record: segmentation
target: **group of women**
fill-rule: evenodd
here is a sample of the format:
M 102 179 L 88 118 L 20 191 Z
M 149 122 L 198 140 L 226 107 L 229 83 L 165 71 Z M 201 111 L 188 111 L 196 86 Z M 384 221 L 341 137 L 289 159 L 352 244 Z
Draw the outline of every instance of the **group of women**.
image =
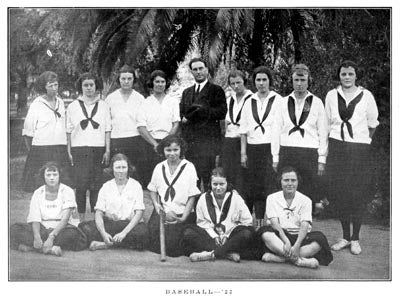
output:
M 253 94 L 246 86 L 246 77 L 241 71 L 235 70 L 229 74 L 228 81 L 235 93 L 227 99 L 228 111 L 225 124 L 225 139 L 222 148 L 222 166 L 212 171 L 208 190 L 203 193 L 198 189 L 196 167 L 185 158 L 186 143 L 179 135 L 179 102 L 165 93 L 168 86 L 166 75 L 160 70 L 152 72 L 150 86 L 154 94 L 145 99 L 133 89 L 134 71 L 128 66 L 121 67 L 118 79 L 120 88 L 101 101 L 98 92 L 102 84 L 90 73 L 83 74 L 77 82 L 81 96 L 70 104 L 65 113 L 62 99 L 57 97 L 57 75 L 52 72 L 44 72 L 37 81 L 43 94 L 32 103 L 25 121 L 23 133 L 30 149 L 23 177 L 24 189 L 34 189 L 27 223 L 18 223 L 11 226 L 11 247 L 22 251 L 37 250 L 47 254 L 61 255 L 62 250 L 102 249 L 119 246 L 160 253 L 159 232 L 159 213 L 165 212 L 166 251 L 168 256 L 187 255 L 193 262 L 223 258 L 238 262 L 241 258 L 261 260 L 268 262 L 287 262 L 311 268 L 329 264 L 332 260 L 331 249 L 336 251 L 350 247 L 352 254 L 360 254 L 359 234 L 363 207 L 368 196 L 369 146 L 374 130 L 378 124 L 376 103 L 370 91 L 355 85 L 357 67 L 352 61 L 346 61 L 337 68 L 340 86 L 328 93 L 325 103 L 307 90 L 312 80 L 310 70 L 303 64 L 295 65 L 292 71 L 293 92 L 285 98 L 271 90 L 272 78 L 270 70 L 262 65 L 254 70 L 253 79 L 257 92 Z M 313 203 L 325 194 L 339 207 L 344 237 L 331 247 L 322 232 L 311 232 Z M 154 208 L 147 225 L 143 221 L 144 206 L 142 185 L 147 185 Z M 95 219 L 85 222 L 87 192 Z M 319 179 L 326 172 L 330 179 L 329 190 L 321 184 Z M 35 172 L 41 166 L 39 177 L 45 184 L 37 188 Z M 110 180 L 105 180 L 103 169 L 109 165 Z M 277 173 L 280 188 L 274 185 Z M 253 228 L 253 207 L 256 220 Z M 350 223 L 354 231 L 350 237 Z

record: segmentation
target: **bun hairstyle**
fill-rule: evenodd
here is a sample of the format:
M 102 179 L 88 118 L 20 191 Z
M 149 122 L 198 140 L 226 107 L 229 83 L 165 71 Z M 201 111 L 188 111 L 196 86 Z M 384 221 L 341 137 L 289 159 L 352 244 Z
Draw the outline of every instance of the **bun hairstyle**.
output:
M 45 71 L 38 77 L 35 83 L 35 90 L 40 94 L 45 94 L 47 93 L 46 88 L 46 84 L 50 82 L 53 82 L 58 81 L 58 75 L 55 73 L 51 71 Z
M 40 168 L 39 173 L 40 179 L 43 180 L 43 184 L 44 182 L 44 175 L 46 171 L 46 170 L 53 171 L 58 171 L 59 175 L 59 183 L 61 183 L 63 173 L 62 172 L 60 167 L 58 163 L 54 161 L 50 161 L 46 163 Z
M 357 78 L 359 78 L 359 69 L 357 64 L 353 61 L 349 60 L 344 60 L 339 66 L 336 73 L 336 78 L 340 83 L 340 72 L 342 67 L 346 68 L 350 67 L 354 68 L 356 75 Z
M 210 180 L 209 187 L 208 187 L 210 192 L 211 190 L 211 185 L 212 177 L 221 177 L 227 179 L 227 192 L 229 192 L 233 190 L 234 189 L 233 185 L 229 182 L 226 174 L 224 168 L 220 167 L 217 167 L 212 170 Z
M 243 72 L 239 70 L 233 70 L 229 73 L 228 78 L 228 85 L 230 85 L 230 80 L 231 78 L 240 77 L 242 78 L 245 86 L 247 85 L 247 78 L 244 73 L 245 72 Z
M 150 78 L 147 84 L 147 85 L 149 89 L 153 89 L 154 85 L 154 81 L 157 76 L 161 77 L 161 78 L 165 79 L 166 83 L 166 91 L 170 86 L 170 81 L 168 80 L 166 75 L 164 71 L 160 70 L 156 70 L 151 73 Z
M 180 158 L 183 159 L 187 150 L 187 144 L 184 139 L 177 135 L 169 135 L 160 141 L 160 142 L 157 146 L 157 151 L 159 155 L 163 157 L 165 156 L 164 151 L 165 148 L 175 143 L 179 146 L 181 150 L 180 154 Z
M 310 86 L 312 83 L 312 79 L 311 72 L 307 65 L 303 64 L 297 64 L 292 67 L 292 75 L 291 77 L 292 79 L 294 74 L 301 76 L 309 75 L 308 76 L 308 85 Z
M 120 86 L 121 85 L 120 82 L 120 77 L 122 73 L 131 73 L 133 76 L 133 80 L 135 80 L 135 72 L 134 68 L 126 64 L 124 65 L 120 68 L 118 72 L 117 82 Z
M 83 91 L 82 90 L 82 85 L 83 81 L 88 80 L 94 80 L 96 89 L 96 91 L 100 91 L 103 89 L 103 85 L 102 83 L 97 76 L 92 73 L 88 72 L 80 75 L 80 76 L 76 82 L 75 86 L 77 91 L 82 95 Z
M 297 178 L 299 185 L 300 186 L 302 182 L 302 179 L 299 173 L 296 168 L 295 168 L 291 166 L 283 166 L 285 167 L 281 168 L 278 174 L 277 180 L 278 186 L 279 187 L 281 188 L 281 182 L 283 174 L 292 172 L 296 173 Z
M 253 72 L 253 84 L 255 84 L 255 81 L 257 74 L 261 73 L 266 74 L 269 80 L 269 85 L 270 87 L 273 86 L 273 82 L 272 73 L 270 69 L 268 67 L 264 66 L 260 66 L 256 68 L 255 68 Z

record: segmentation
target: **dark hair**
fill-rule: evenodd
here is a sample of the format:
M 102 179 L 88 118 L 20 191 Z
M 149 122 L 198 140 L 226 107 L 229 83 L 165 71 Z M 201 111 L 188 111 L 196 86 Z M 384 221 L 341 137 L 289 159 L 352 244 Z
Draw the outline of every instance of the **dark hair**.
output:
M 156 70 L 151 73 L 150 78 L 147 85 L 149 87 L 147 88 L 153 89 L 154 85 L 154 81 L 157 76 L 161 77 L 162 78 L 166 81 L 166 88 L 167 90 L 170 86 L 170 82 L 167 77 L 164 71 L 160 70 Z
M 299 64 L 295 64 L 292 68 L 291 80 L 292 79 L 294 74 L 301 76 L 303 76 L 307 75 L 308 83 L 308 85 L 311 85 L 312 81 L 311 71 L 310 70 L 307 65 L 301 63 Z
M 103 89 L 103 87 L 102 83 L 97 76 L 89 72 L 88 72 L 80 75 L 80 76 L 76 82 L 75 86 L 78 92 L 82 95 L 83 91 L 82 90 L 82 84 L 84 80 L 94 80 L 96 89 L 96 91 L 99 91 Z
M 212 177 L 221 177 L 226 179 L 227 181 L 227 192 L 232 191 L 234 187 L 233 186 L 228 180 L 227 174 L 226 173 L 223 167 L 217 167 L 212 170 L 210 180 L 209 186 L 209 190 L 211 190 L 211 185 Z
M 58 171 L 59 175 L 59 183 L 61 183 L 62 176 L 62 172 L 60 167 L 58 163 L 54 161 L 50 161 L 48 162 L 47 162 L 41 167 L 39 171 L 40 179 L 44 181 L 44 175 L 46 171 L 47 170 L 54 171 Z
M 189 64 L 188 64 L 190 69 L 192 69 L 192 64 L 196 62 L 202 62 L 205 66 L 207 69 L 207 64 L 205 60 L 201 58 L 197 57 L 198 58 L 194 58 L 190 60 Z
M 160 155 L 164 157 L 165 156 L 164 151 L 165 148 L 175 143 L 180 146 L 181 150 L 180 154 L 180 158 L 184 158 L 185 154 L 187 150 L 187 144 L 184 139 L 177 135 L 168 135 L 168 136 L 161 140 L 157 147 L 157 151 Z
M 135 80 L 135 72 L 134 68 L 130 66 L 125 64 L 126 65 L 124 65 L 120 68 L 118 72 L 117 82 L 120 86 L 120 77 L 122 73 L 131 73 L 133 76 L 133 80 Z
M 45 94 L 47 93 L 46 88 L 46 84 L 50 82 L 53 82 L 58 81 L 58 75 L 55 73 L 51 71 L 45 71 L 38 77 L 35 83 L 35 90 L 40 94 Z
M 266 74 L 269 80 L 269 86 L 271 86 L 273 85 L 273 81 L 272 74 L 269 68 L 265 66 L 260 66 L 256 68 L 255 68 L 253 72 L 253 83 L 255 83 L 255 81 L 257 74 L 263 73 Z
M 121 153 L 117 153 L 111 158 L 110 162 L 109 167 L 103 170 L 114 177 L 114 175 L 113 166 L 116 161 L 126 161 L 128 165 L 128 177 L 131 177 L 137 180 L 136 169 L 131 163 L 129 159 L 125 154 Z
M 353 61 L 349 60 L 344 60 L 339 66 L 336 73 L 336 78 L 340 83 L 340 74 L 341 68 L 345 67 L 343 68 L 353 67 L 355 71 L 356 75 L 359 75 L 359 69 L 357 64 Z
M 231 78 L 240 77 L 243 79 L 244 85 L 247 85 L 247 78 L 243 72 L 239 70 L 233 70 L 229 73 L 228 78 L 228 83 L 230 86 L 230 80 Z
M 292 172 L 296 173 L 297 179 L 299 184 L 299 186 L 302 181 L 302 179 L 299 173 L 296 168 L 295 168 L 291 166 L 283 166 L 285 167 L 281 168 L 278 174 L 277 181 L 278 179 L 278 184 L 281 188 L 281 182 L 283 174 Z

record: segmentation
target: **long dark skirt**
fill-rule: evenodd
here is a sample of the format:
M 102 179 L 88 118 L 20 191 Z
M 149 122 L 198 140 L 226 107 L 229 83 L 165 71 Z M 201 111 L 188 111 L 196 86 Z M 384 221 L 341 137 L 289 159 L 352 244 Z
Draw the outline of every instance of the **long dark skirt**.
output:
M 66 250 L 79 251 L 85 249 L 87 244 L 86 235 L 78 228 L 72 225 L 68 224 L 65 228 L 60 231 L 59 234 L 55 237 L 53 245 L 62 247 L 60 249 Z M 20 244 L 28 246 L 33 247 L 34 236 L 33 235 L 32 224 L 24 223 L 15 223 L 10 228 L 10 245 L 11 249 L 17 249 Z M 40 235 L 43 242 L 45 242 L 53 229 L 47 229 L 42 225 L 40 225 Z
M 273 192 L 274 185 L 276 177 L 272 167 L 272 160 L 270 144 L 247 144 L 248 167 L 245 173 L 245 178 L 244 182 L 245 190 L 245 201 L 251 213 L 253 212 L 253 205 L 254 207 L 255 215 L 258 220 L 264 218 L 266 205 L 266 199 L 269 194 Z
M 226 243 L 222 246 L 217 246 L 214 241 L 204 229 L 196 225 L 191 225 L 184 231 L 183 240 L 184 252 L 187 257 L 193 252 L 210 251 L 214 251 L 215 258 L 225 258 L 227 254 L 234 252 L 239 254 L 242 259 L 255 259 L 253 255 L 253 243 L 255 235 L 253 227 L 239 225 L 232 231 Z
M 139 134 L 139 136 L 120 138 L 111 138 L 111 157 L 116 154 L 119 153 L 125 154 L 129 159 L 132 165 L 135 167 L 138 178 L 141 178 L 141 171 L 139 170 L 140 162 L 144 156 L 143 145 L 142 141 L 143 139 Z
M 373 167 L 374 165 L 370 151 L 370 145 L 366 144 L 345 142 L 330 138 L 329 141 L 329 155 L 327 161 L 327 174 L 329 181 L 329 191 L 328 200 L 330 200 L 336 209 L 337 217 L 346 220 L 350 215 L 355 216 L 360 220 L 365 210 L 367 204 L 372 198 L 374 191 L 374 186 L 372 182 L 374 171 Z
M 62 178 L 62 182 L 68 186 L 73 187 L 73 182 L 70 175 L 71 171 L 71 167 L 68 156 L 67 149 L 67 145 L 54 145 L 40 146 L 32 145 L 27 157 L 23 174 L 21 181 L 21 186 L 25 192 L 32 192 L 44 184 L 43 179 L 40 178 L 39 173 L 40 168 L 46 163 L 50 161 L 54 161 L 58 163 L 61 169 Z
M 143 138 L 141 136 L 138 140 L 140 147 L 142 151 L 142 155 L 137 163 L 138 165 L 138 169 L 140 172 L 140 179 L 139 181 L 144 189 L 146 189 L 151 180 L 152 174 L 154 169 L 157 164 L 165 159 L 164 157 L 155 152 L 154 147 Z M 157 140 L 155 141 L 159 142 L 162 140 Z
M 280 151 L 280 156 L 278 169 L 280 170 L 286 166 L 291 166 L 297 169 L 300 175 L 302 180 L 299 184 L 298 189 L 300 191 L 306 195 L 311 199 L 313 203 L 319 202 L 326 194 L 325 188 L 323 187 L 322 182 L 323 179 L 317 175 L 318 169 L 318 152 L 316 148 L 289 147 L 281 146 Z
M 189 215 L 187 219 L 184 223 L 170 224 L 165 224 L 165 240 L 166 252 L 167 256 L 174 257 L 178 257 L 184 255 L 184 252 L 182 243 L 183 233 L 186 228 L 190 225 L 195 224 L 196 220 L 195 214 L 194 212 Z M 153 212 L 148 222 L 149 233 L 150 241 L 149 246 L 149 250 L 156 253 L 160 253 L 160 218 L 155 209 Z
M 240 193 L 238 194 L 244 195 L 243 187 L 244 173 L 244 169 L 241 165 L 241 143 L 240 138 L 224 138 L 222 149 L 222 166 L 225 171 L 227 176 L 228 182 L 232 184 L 235 189 Z
M 124 248 L 128 248 L 140 250 L 144 250 L 147 246 L 148 236 L 148 230 L 146 225 L 143 222 L 139 223 L 127 234 L 125 238 L 118 246 Z M 88 247 L 92 241 L 104 241 L 100 233 L 97 228 L 94 220 L 80 223 L 78 227 L 84 232 L 87 238 Z M 103 216 L 104 226 L 106 232 L 113 236 L 123 231 L 129 223 L 129 221 L 114 221 L 107 218 Z
M 74 164 L 73 171 L 76 190 L 76 199 L 79 213 L 84 213 L 86 208 L 86 191 L 90 190 L 90 201 L 91 211 L 94 212 L 94 208 L 97 200 L 98 192 L 105 180 L 103 170 L 102 160 L 105 149 L 104 147 L 72 147 L 71 150 Z
M 317 259 L 321 265 L 327 266 L 333 260 L 333 256 L 330 249 L 326 236 L 322 232 L 318 231 L 313 231 L 308 233 L 304 240 L 302 242 L 301 246 L 305 246 L 314 242 L 318 243 L 321 248 L 319 252 L 312 256 Z M 263 226 L 257 232 L 257 234 L 260 238 L 263 233 L 267 232 L 271 232 L 275 233 L 275 235 L 279 237 L 279 232 L 274 229 L 270 226 Z M 292 246 L 296 241 L 299 235 L 291 234 L 285 230 L 284 231 Z M 259 252 L 262 253 L 268 252 L 273 253 L 263 243 L 263 252 Z

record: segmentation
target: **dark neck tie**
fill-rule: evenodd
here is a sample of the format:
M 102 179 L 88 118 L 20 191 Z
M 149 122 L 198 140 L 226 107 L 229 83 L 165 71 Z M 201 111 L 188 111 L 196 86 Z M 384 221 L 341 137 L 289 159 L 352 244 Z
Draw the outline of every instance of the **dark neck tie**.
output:
M 350 102 L 348 106 L 346 106 L 346 102 L 339 92 L 338 93 L 338 108 L 340 117 L 342 121 L 341 128 L 341 137 L 344 142 L 344 125 L 346 124 L 349 134 L 350 137 L 353 138 L 353 132 L 351 123 L 349 121 L 352 117 L 353 116 L 356 105 L 361 101 L 363 95 L 363 91 L 355 98 L 351 101 Z
M 239 111 L 235 121 L 234 120 L 233 114 L 234 102 L 235 101 L 233 97 L 232 96 L 230 102 L 229 107 L 229 116 L 232 124 L 238 126 L 240 125 L 239 122 L 241 118 L 241 115 L 244 105 L 245 104 L 247 99 L 251 97 L 251 94 L 244 99 L 241 109 Z
M 252 111 L 253 117 L 257 124 L 257 125 L 254 129 L 254 131 L 260 128 L 263 134 L 265 133 L 265 129 L 262 124 L 267 118 L 271 110 L 275 97 L 275 95 L 270 98 L 269 98 L 267 106 L 261 121 L 260 121 L 258 113 L 257 104 L 257 100 L 253 98 L 252 99 Z
M 45 106 L 49 108 L 54 114 L 56 118 L 57 121 L 57 117 L 60 118 L 61 118 L 61 114 L 58 112 L 59 106 L 58 102 L 57 104 L 57 108 L 54 109 L 51 107 L 46 103 L 42 102 Z
M 164 201 L 167 202 L 170 196 L 172 202 L 173 198 L 174 199 L 176 192 L 175 194 L 175 190 L 173 186 L 176 182 L 182 173 L 187 163 L 185 163 L 180 169 L 178 173 L 171 183 L 169 183 L 169 182 L 166 175 L 166 169 L 164 165 L 162 165 L 162 169 L 163 177 L 165 182 L 168 187 L 165 193 L 164 197 Z
M 230 207 L 232 197 L 233 193 L 231 191 L 222 209 L 222 212 L 219 220 L 217 223 L 215 208 L 213 204 L 211 193 L 209 190 L 206 194 L 206 200 L 207 210 L 210 216 L 211 220 L 214 224 L 214 225 L 222 223 L 227 217 Z
M 99 127 L 99 123 L 98 123 L 92 119 L 96 114 L 97 113 L 98 105 L 98 100 L 96 103 L 91 113 L 91 116 L 89 117 L 85 106 L 83 102 L 84 101 L 78 100 L 81 107 L 83 113 L 86 118 L 86 119 L 81 120 L 80 124 L 82 129 L 85 130 L 87 127 L 90 120 L 91 123 L 93 128 L 96 129 Z
M 197 96 L 200 92 L 200 84 L 198 84 L 196 90 L 195 94 L 196 93 Z
M 310 112 L 313 98 L 312 94 L 305 99 L 305 101 L 302 113 L 300 117 L 299 123 L 297 124 L 295 112 L 295 101 L 293 97 L 289 96 L 288 107 L 289 116 L 294 126 L 289 132 L 288 135 L 289 135 L 296 131 L 300 131 L 301 134 L 304 139 L 304 134 L 305 130 L 301 127 L 307 119 L 308 116 Z

